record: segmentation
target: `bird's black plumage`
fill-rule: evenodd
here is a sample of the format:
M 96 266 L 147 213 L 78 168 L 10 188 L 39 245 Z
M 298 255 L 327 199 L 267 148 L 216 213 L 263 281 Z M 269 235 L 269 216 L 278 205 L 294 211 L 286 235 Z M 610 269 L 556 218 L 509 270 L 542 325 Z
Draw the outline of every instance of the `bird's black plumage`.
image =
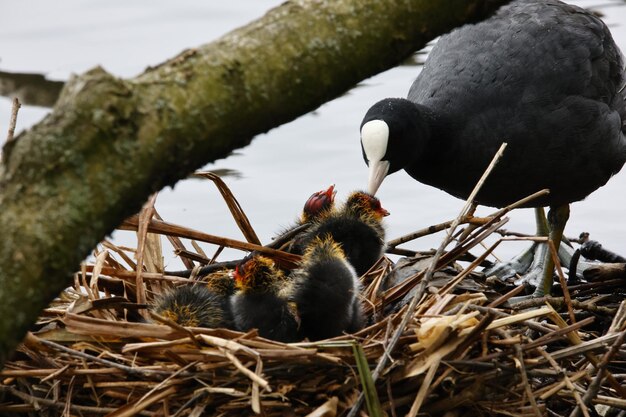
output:
M 302 265 L 291 274 L 293 288 L 290 292 L 290 297 L 296 305 L 300 324 L 300 335 L 311 340 L 319 340 L 334 337 L 346 332 L 354 332 L 363 327 L 364 320 L 359 293 L 360 286 L 354 270 L 348 263 L 340 245 L 328 235 L 322 238 L 316 237 L 308 246 L 302 261 Z
M 343 206 L 338 210 L 330 212 L 314 221 L 310 229 L 303 233 L 295 242 L 292 251 L 299 254 L 303 254 L 308 246 L 317 238 L 322 238 L 329 236 L 340 245 L 348 261 L 355 268 L 358 277 L 367 272 L 382 255 L 385 244 L 385 231 L 381 221 L 388 213 L 381 205 L 377 198 L 365 192 L 358 191 L 351 194 Z
M 421 182 L 437 187 L 459 198 L 466 198 L 502 143 L 507 142 L 509 147 L 476 198 L 480 204 L 502 207 L 544 188 L 550 188 L 550 194 L 529 204 L 533 206 L 558 206 L 582 199 L 607 182 L 610 177 L 619 171 L 626 160 L 626 96 L 623 58 L 607 27 L 600 19 L 583 9 L 553 0 L 517 0 L 503 7 L 490 19 L 461 27 L 442 37 L 433 48 L 421 72 L 409 90 L 407 99 L 386 99 L 374 105 L 367 113 L 362 124 L 362 142 L 366 161 L 371 165 L 377 162 L 366 154 L 365 123 L 375 120 L 385 120 L 389 130 L 388 143 L 380 159 L 391 163 L 385 174 L 402 169 Z M 379 182 L 369 188 L 373 193 L 385 176 L 379 175 Z
M 235 272 L 236 291 L 230 298 L 233 319 L 236 329 L 244 332 L 256 328 L 260 336 L 283 342 L 292 342 L 298 339 L 298 323 L 295 308 L 291 304 L 283 290 L 288 287 L 288 280 L 282 271 L 276 266 L 272 260 L 260 255 L 254 255 L 248 259 L 244 260 L 237 268 Z

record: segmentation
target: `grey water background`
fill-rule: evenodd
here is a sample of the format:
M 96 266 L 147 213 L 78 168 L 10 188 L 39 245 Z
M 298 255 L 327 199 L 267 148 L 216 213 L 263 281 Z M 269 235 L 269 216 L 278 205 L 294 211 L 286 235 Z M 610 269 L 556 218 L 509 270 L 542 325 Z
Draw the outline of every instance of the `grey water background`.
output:
M 4 2 L 0 16 L 0 71 L 41 73 L 54 80 L 67 80 L 71 74 L 81 73 L 97 65 L 119 77 L 132 77 L 186 49 L 214 40 L 229 31 L 261 16 L 269 9 L 280 4 L 278 0 L 232 0 L 227 2 L 183 0 L 174 1 L 158 0 L 65 0 L 54 2 L 43 0 L 24 0 L 17 2 Z M 204 169 L 231 172 L 224 179 L 239 201 L 263 243 L 267 243 L 280 230 L 294 221 L 309 195 L 334 183 L 338 190 L 337 200 L 343 201 L 348 192 L 366 187 L 367 170 L 361 156 L 359 141 L 359 124 L 367 108 L 377 100 L 390 96 L 405 96 L 420 67 L 414 63 L 425 59 L 422 53 L 411 62 L 365 80 L 344 95 L 293 121 L 256 137 L 248 147 L 237 150 L 228 157 L 207 165 Z M 440 190 L 418 183 L 402 171 L 387 178 L 378 194 L 383 204 L 392 214 L 385 221 L 390 239 L 455 217 L 465 203 Z M 244 240 L 215 187 L 208 181 L 186 180 L 159 193 L 156 208 L 165 220 L 216 235 Z M 574 203 L 565 235 L 574 237 L 584 230 L 608 248 L 626 255 L 626 168 L 605 185 L 582 202 Z M 600 12 L 622 50 L 626 51 L 626 5 L 623 0 L 580 0 L 572 3 Z M 534 233 L 534 216 L 531 209 L 511 212 L 507 229 L 525 233 Z M 50 109 L 24 105 L 19 113 L 17 129 L 21 131 L 38 122 Z M 419 250 L 438 247 L 443 235 L 439 233 L 418 239 L 404 247 Z M 0 97 L 0 138 L 8 125 L 11 105 L 10 98 Z M 520 242 L 504 242 L 496 252 L 499 257 L 510 257 L 523 248 Z M 117 231 L 113 237 L 115 243 L 136 247 L 134 233 Z M 181 266 L 163 238 L 166 267 L 173 269 Z M 224 260 L 239 256 L 238 252 L 226 251 L 219 259 Z M 494 209 L 479 207 L 478 214 L 488 214 Z M 215 249 L 210 245 L 201 245 L 210 256 Z

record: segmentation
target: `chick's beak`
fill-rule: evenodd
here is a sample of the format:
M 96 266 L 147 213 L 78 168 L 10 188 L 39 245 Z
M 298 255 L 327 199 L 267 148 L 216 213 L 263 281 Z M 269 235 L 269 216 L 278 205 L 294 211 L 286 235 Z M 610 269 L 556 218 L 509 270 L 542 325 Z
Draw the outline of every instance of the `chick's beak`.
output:
M 371 195 L 375 195 L 375 194 L 386 176 L 389 170 L 389 165 L 390 165 L 388 161 L 369 161 L 369 172 L 368 187 L 368 191 Z
M 334 189 L 335 185 L 333 184 L 329 186 L 329 187 L 324 193 L 330 201 L 334 201 L 335 196 L 336 194 L 336 190 Z
M 243 277 L 242 277 L 239 264 L 235 268 L 235 270 L 231 272 L 231 277 L 236 281 L 234 282 L 239 283 L 241 282 Z

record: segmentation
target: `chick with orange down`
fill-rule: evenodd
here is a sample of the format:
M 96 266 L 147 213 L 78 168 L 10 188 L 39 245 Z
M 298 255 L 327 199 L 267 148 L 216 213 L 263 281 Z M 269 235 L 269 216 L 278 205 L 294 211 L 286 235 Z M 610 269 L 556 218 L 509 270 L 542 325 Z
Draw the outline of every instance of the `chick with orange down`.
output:
M 273 247 L 288 251 L 294 253 L 292 248 L 300 246 L 303 234 L 303 226 L 310 225 L 316 221 L 324 217 L 334 209 L 334 202 L 336 191 L 333 184 L 326 189 L 314 193 L 308 198 L 303 207 L 301 214 L 294 224 L 288 227 L 275 238 L 271 245 Z
M 254 329 L 258 329 L 259 336 L 283 342 L 292 342 L 298 340 L 298 321 L 295 306 L 287 299 L 286 292 L 289 287 L 289 279 L 283 271 L 279 269 L 271 259 L 261 255 L 252 255 L 237 266 L 233 275 L 235 282 L 235 292 L 230 299 L 231 307 L 235 329 L 245 332 Z
M 383 218 L 390 213 L 381 206 L 380 201 L 372 195 L 362 191 L 356 191 L 349 195 L 348 199 L 341 209 L 335 211 L 331 211 L 315 220 L 313 224 L 294 245 L 293 252 L 303 254 L 307 246 L 317 237 L 322 238 L 327 235 L 340 245 L 348 261 L 354 268 L 358 276 L 362 275 L 374 265 L 383 254 L 385 246 L 385 232 L 382 222 Z
M 168 291 L 156 299 L 152 308 L 154 312 L 182 326 L 189 327 L 228 328 L 232 328 L 232 315 L 230 309 L 229 297 L 211 289 L 205 285 L 199 284 L 195 285 L 185 285 L 179 286 Z
M 214 292 L 227 298 L 234 293 L 235 289 L 235 282 L 233 278 L 233 269 L 224 268 L 223 269 L 216 271 L 205 276 L 201 278 L 201 279 L 209 289 Z

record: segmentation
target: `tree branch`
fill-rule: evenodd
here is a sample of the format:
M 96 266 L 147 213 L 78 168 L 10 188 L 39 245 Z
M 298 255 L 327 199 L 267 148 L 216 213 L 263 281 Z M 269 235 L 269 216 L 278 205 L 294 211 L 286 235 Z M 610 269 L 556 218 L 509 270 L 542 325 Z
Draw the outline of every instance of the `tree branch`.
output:
M 68 80 L 52 112 L 37 125 L 4 146 L 4 160 L 0 168 L 0 228 L 4 242 L 0 248 L 0 317 L 0 365 L 4 363 L 40 311 L 70 283 L 71 273 L 97 243 L 127 217 L 137 211 L 150 194 L 188 175 L 195 169 L 249 143 L 252 137 L 312 110 L 349 89 L 359 81 L 396 65 L 436 36 L 464 22 L 481 18 L 505 0 L 451 0 L 444 2 L 405 0 L 362 0 L 304 1 L 288 1 L 258 20 L 198 49 L 191 49 L 133 79 L 118 79 L 98 68 Z M 354 115 L 355 134 L 361 115 Z

